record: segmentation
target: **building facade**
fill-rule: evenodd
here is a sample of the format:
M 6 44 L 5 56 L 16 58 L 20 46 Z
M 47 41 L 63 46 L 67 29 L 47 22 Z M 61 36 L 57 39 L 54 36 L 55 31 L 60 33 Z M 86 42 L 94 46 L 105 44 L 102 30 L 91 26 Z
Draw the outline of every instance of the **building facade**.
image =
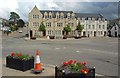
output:
M 107 21 L 102 15 L 98 14 L 91 14 L 87 13 L 89 14 L 84 13 L 86 14 L 79 13 L 75 13 L 72 11 L 58 11 L 52 10 L 54 11 L 50 10 L 40 10 L 35 6 L 31 11 L 29 14 L 29 19 L 28 21 L 29 25 L 29 29 L 31 32 L 33 37 L 37 35 L 43 35 L 38 31 L 40 30 L 38 30 L 41 23 L 43 22 L 44 26 L 45 24 L 46 32 L 46 36 L 51 36 L 62 37 L 64 35 L 64 31 L 63 31 L 65 26 L 69 25 L 71 29 L 71 33 L 70 31 L 69 35 L 74 36 L 78 33 L 76 31 L 76 27 L 79 21 L 83 27 L 83 30 L 81 34 L 83 36 L 90 36 L 88 37 L 95 36 L 105 36 L 107 31 Z
M 120 37 L 120 18 L 116 18 L 118 19 L 114 19 L 110 21 L 108 28 L 108 36 L 111 37 Z

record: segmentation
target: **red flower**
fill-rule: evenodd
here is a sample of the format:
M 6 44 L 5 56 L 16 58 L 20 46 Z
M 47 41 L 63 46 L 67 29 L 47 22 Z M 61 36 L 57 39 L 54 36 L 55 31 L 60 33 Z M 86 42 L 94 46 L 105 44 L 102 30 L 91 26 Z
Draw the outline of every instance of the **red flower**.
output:
M 68 62 L 64 62 L 63 65 L 65 65 L 65 66 L 69 64 Z
M 89 72 L 86 68 L 85 73 L 86 74 Z
M 81 62 L 78 64 L 82 65 L 84 63 Z
M 74 62 L 75 65 L 76 61 L 76 59 Z
M 84 70 L 79 71 L 82 73 L 83 73 L 86 71 Z
M 85 65 L 86 63 L 87 62 L 82 63 Z
M 71 60 L 70 59 L 69 64 L 72 64 L 73 62 L 73 60 Z
M 23 55 L 20 53 L 17 54 L 18 58 L 19 57 Z
M 11 53 L 12 58 L 15 54 L 14 52 L 11 52 Z

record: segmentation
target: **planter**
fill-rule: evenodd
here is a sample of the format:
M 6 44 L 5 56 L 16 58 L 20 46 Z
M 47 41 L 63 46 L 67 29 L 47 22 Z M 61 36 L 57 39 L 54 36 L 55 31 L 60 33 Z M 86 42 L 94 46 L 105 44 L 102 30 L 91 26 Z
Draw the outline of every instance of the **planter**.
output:
M 55 69 L 55 77 L 58 78 L 95 78 L 95 68 L 88 66 L 87 66 L 86 62 L 78 62 L 75 60 L 71 60 L 67 61 L 63 62 L 64 63 L 60 66 L 56 66 Z
M 56 66 L 55 69 L 55 78 L 95 78 L 95 68 L 88 68 L 89 72 L 88 74 L 74 73 L 67 73 L 67 75 L 64 71 L 63 73 L 63 68 L 61 67 Z
M 55 39 L 55 36 L 49 36 L 50 39 Z
M 32 40 L 36 40 L 36 37 L 31 37 Z
M 82 37 L 73 37 L 76 39 L 80 39 Z
M 67 39 L 66 35 L 65 37 L 64 35 L 63 39 Z
M 34 57 L 30 57 L 30 59 L 25 60 L 17 59 L 19 58 L 14 58 L 10 56 L 7 56 L 6 59 L 6 67 L 12 68 L 17 70 L 24 71 L 34 68 Z

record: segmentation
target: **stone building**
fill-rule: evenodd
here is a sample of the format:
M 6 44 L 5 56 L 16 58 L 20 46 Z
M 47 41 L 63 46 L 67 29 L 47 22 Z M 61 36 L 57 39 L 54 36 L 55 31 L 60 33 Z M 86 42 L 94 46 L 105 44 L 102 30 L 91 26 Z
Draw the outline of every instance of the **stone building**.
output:
M 30 33 L 31 33 L 33 37 L 37 35 L 43 36 L 42 35 L 42 33 L 38 30 L 41 23 L 43 22 L 43 24 L 44 24 L 46 28 L 46 32 L 45 35 L 47 36 L 51 36 L 62 37 L 64 35 L 64 31 L 63 31 L 65 26 L 69 25 L 71 28 L 71 33 L 70 31 L 69 35 L 74 36 L 76 35 L 76 27 L 79 21 L 83 27 L 83 30 L 81 34 L 83 36 L 87 36 L 91 37 L 96 36 L 105 36 L 107 31 L 107 22 L 106 18 L 105 18 L 100 14 L 83 13 L 75 13 L 72 11 L 64 11 L 48 10 L 40 10 L 35 6 L 31 11 L 29 14 L 29 21 L 28 19 Z

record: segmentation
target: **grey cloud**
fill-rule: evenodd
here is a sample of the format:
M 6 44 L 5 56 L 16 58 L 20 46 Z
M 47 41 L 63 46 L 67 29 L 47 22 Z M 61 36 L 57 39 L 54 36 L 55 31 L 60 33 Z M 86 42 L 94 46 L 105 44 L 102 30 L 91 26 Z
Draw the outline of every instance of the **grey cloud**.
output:
M 117 16 L 118 11 L 117 10 L 118 6 L 117 8 L 117 3 L 112 3 L 114 2 L 109 3 L 109 2 L 104 4 L 100 2 L 96 3 L 90 2 L 52 2 L 53 5 L 56 5 L 54 6 L 50 6 L 49 3 L 51 2 L 43 2 L 45 3 L 41 2 L 26 2 L 22 1 L 24 2 L 18 2 L 18 8 L 16 9 L 17 13 L 21 16 L 20 17 L 26 21 L 28 21 L 28 14 L 36 4 L 37 6 L 40 10 L 54 10 L 52 9 L 57 10 L 70 10 L 75 12 L 86 13 L 99 13 L 106 17 L 110 19 L 116 18 Z M 8 9 L 9 7 L 7 8 L 3 8 L 5 9 L 0 10 L 0 16 L 7 18 L 9 18 L 9 16 L 10 10 Z

